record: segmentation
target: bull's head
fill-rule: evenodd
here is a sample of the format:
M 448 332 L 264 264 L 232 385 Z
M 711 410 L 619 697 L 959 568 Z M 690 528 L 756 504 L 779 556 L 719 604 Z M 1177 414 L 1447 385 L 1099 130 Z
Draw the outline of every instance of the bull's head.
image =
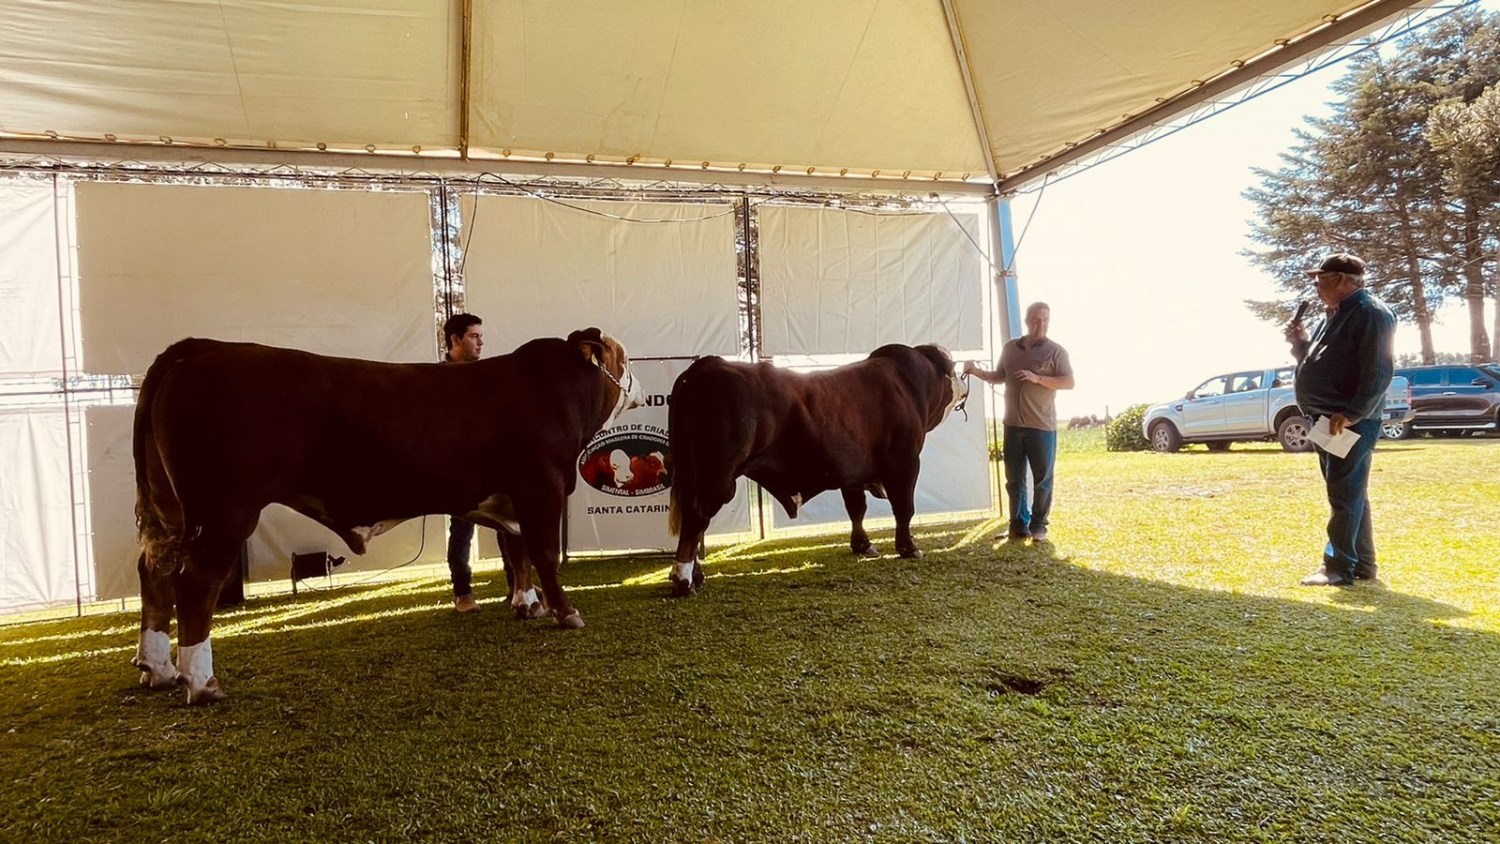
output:
M 643 400 L 639 384 L 629 366 L 629 360 L 623 345 L 597 328 L 593 327 L 569 334 L 568 342 L 576 347 L 585 359 L 597 367 L 619 392 L 614 407 L 603 427 L 610 427 L 619 415 L 626 410 L 642 406 Z
M 949 353 L 944 347 L 933 344 L 928 344 L 917 347 L 918 351 L 932 363 L 942 377 L 948 382 L 949 394 L 935 418 L 930 420 L 929 431 L 945 420 L 950 413 L 965 406 L 968 396 L 967 382 L 959 374 Z

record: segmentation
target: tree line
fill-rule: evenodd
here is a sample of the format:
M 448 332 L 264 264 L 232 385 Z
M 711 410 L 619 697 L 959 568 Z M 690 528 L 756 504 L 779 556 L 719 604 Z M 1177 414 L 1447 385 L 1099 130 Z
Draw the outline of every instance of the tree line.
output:
M 1500 297 L 1496 300 L 1493 331 L 1486 330 L 1484 297 L 1497 294 L 1497 254 L 1500 250 L 1500 16 L 1465 7 L 1399 40 L 1391 50 L 1371 49 L 1352 58 L 1348 72 L 1330 87 L 1338 97 L 1327 117 L 1309 116 L 1278 170 L 1253 169 L 1259 185 L 1244 192 L 1257 208 L 1251 238 L 1264 247 L 1243 253 L 1275 278 L 1287 298 L 1244 303 L 1261 319 L 1286 322 L 1300 300 L 1313 298 L 1311 280 L 1301 272 L 1314 257 L 1332 251 L 1353 251 L 1370 263 L 1370 290 L 1420 333 L 1422 363 L 1436 363 L 1430 326 L 1439 307 L 1460 302 L 1469 314 L 1468 361 L 1500 360 Z

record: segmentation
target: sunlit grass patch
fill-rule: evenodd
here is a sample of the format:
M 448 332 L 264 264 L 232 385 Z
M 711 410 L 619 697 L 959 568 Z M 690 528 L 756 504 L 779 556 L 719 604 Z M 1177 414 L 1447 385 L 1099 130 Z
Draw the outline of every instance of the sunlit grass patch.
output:
M 924 560 L 852 557 L 842 528 L 825 537 L 710 548 L 702 595 L 671 599 L 663 558 L 569 562 L 562 574 L 589 626 L 576 632 L 510 618 L 499 571 L 475 579 L 485 610 L 469 617 L 452 612 L 445 580 L 433 577 L 252 601 L 220 616 L 213 654 L 229 699 L 210 709 L 187 709 L 178 693 L 149 693 L 135 684 L 135 620 L 123 614 L 0 628 L 0 827 L 4 840 L 325 840 L 958 841 L 1489 841 L 1500 824 L 1500 620 L 1499 441 L 1421 440 L 1380 446 L 1372 488 L 1382 584 L 1307 590 L 1296 582 L 1317 565 L 1326 508 L 1313 457 L 1241 445 L 1226 453 L 1114 454 L 1087 446 L 1062 449 L 1050 545 L 1001 542 L 1002 520 L 918 527 Z M 888 551 L 891 531 L 873 536 Z

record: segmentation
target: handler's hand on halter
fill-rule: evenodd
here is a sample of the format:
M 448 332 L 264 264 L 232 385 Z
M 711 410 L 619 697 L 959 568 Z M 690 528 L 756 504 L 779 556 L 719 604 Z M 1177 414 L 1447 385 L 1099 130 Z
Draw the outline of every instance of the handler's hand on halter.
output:
M 954 396 L 954 400 L 949 412 L 956 411 L 961 412 L 966 422 L 968 421 L 966 406 L 970 393 L 970 375 L 974 365 L 972 361 L 966 361 L 963 373 L 959 376 L 954 376 L 952 385 Z

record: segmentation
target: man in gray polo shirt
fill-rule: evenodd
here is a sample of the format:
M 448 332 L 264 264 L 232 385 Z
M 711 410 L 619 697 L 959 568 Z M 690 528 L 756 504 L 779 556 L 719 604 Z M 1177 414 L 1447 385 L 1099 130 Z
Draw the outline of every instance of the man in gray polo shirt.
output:
M 1003 456 L 1010 516 L 1008 539 L 1020 541 L 1029 537 L 1035 544 L 1047 541 L 1055 464 L 1057 429 L 1055 402 L 1056 391 L 1075 387 L 1067 350 L 1047 337 L 1051 308 L 1038 301 L 1027 308 L 1025 320 L 1027 335 L 1004 345 L 996 370 L 985 370 L 968 361 L 963 370 L 990 384 L 1005 384 Z M 1033 497 L 1028 499 L 1026 468 L 1030 465 Z

